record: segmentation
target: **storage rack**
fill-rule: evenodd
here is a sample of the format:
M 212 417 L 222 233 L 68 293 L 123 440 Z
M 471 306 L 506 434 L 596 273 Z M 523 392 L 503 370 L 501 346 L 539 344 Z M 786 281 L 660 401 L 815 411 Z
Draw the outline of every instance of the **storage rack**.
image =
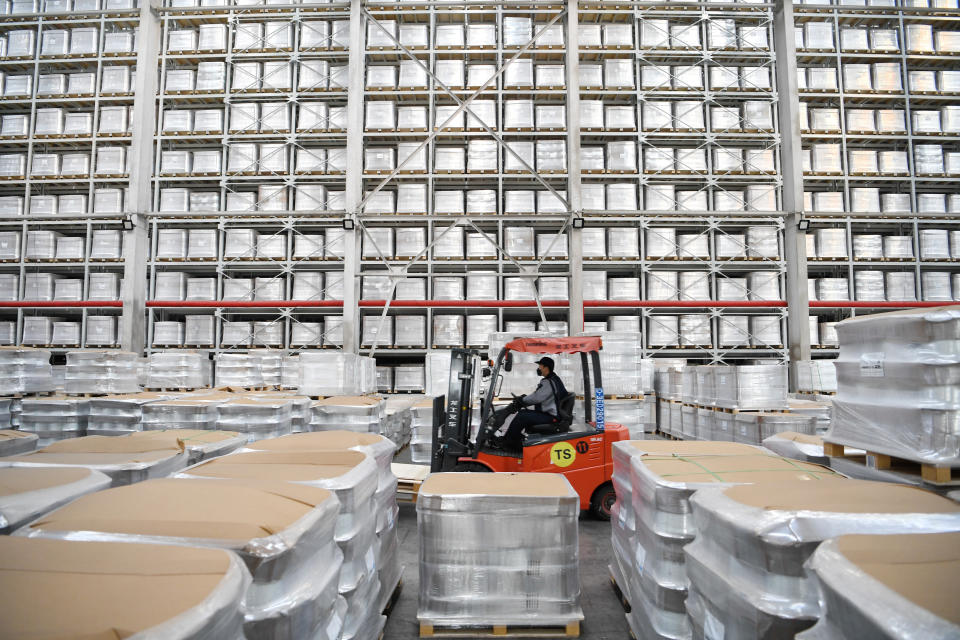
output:
M 145 123 L 131 117 L 132 135 L 109 137 L 110 143 L 128 143 L 157 122 L 149 195 L 144 200 L 137 175 L 92 176 L 81 183 L 90 208 L 99 183 L 131 188 L 124 210 L 148 214 L 148 250 L 128 242 L 126 274 L 132 264 L 148 271 L 125 290 L 123 306 L 136 325 L 140 298 L 146 301 L 147 349 L 154 348 L 154 324 L 196 313 L 217 315 L 213 351 L 241 346 L 222 342 L 221 321 L 261 321 L 283 325 L 281 348 L 290 348 L 294 324 L 345 315 L 346 347 L 361 350 L 363 318 L 383 313 L 384 301 L 361 299 L 363 278 L 398 271 L 428 278 L 427 301 L 390 301 L 389 316 L 420 314 L 426 319 L 426 346 L 433 344 L 432 317 L 447 314 L 494 314 L 500 331 L 513 321 L 599 321 L 612 316 L 639 316 L 644 334 L 660 315 L 709 314 L 713 344 L 668 349 L 646 344 L 648 355 L 677 355 L 714 362 L 743 358 L 787 358 L 787 335 L 805 335 L 786 319 L 786 306 L 802 303 L 805 291 L 796 277 L 781 277 L 780 300 L 719 300 L 718 281 L 753 271 L 800 272 L 793 254 L 799 210 L 806 211 L 813 228 L 845 226 L 849 244 L 854 235 L 876 228 L 889 235 L 913 235 L 916 255 L 920 228 L 956 229 L 956 222 L 917 213 L 891 215 L 845 211 L 830 214 L 792 203 L 794 158 L 781 94 L 797 63 L 772 51 L 783 31 L 812 20 L 872 24 L 901 23 L 924 22 L 948 25 L 958 20 L 955 8 L 933 9 L 796 5 L 783 12 L 776 5 L 501 1 L 487 3 L 445 2 L 166 6 L 154 14 L 128 8 L 68 14 L 75 20 L 99 24 L 100 49 L 95 57 L 55 62 L 101 68 L 118 60 L 104 50 L 104 34 L 145 20 L 160 33 L 160 85 L 155 85 L 157 117 Z M 505 20 L 531 16 L 538 29 L 552 20 L 549 44 L 529 46 L 517 59 L 555 67 L 548 84 L 509 85 L 504 73 L 478 98 L 493 100 L 496 136 L 466 121 L 463 131 L 445 131 L 426 142 L 423 172 L 386 170 L 365 165 L 367 150 L 423 142 L 438 124 L 437 108 L 457 103 L 431 76 L 416 90 L 367 87 L 367 70 L 410 62 L 410 53 L 435 73 L 439 62 L 464 64 L 465 83 L 453 93 L 462 101 L 475 90 L 467 64 L 504 65 L 526 42 L 505 43 Z M 424 228 L 428 245 L 435 229 L 453 223 L 494 235 L 502 247 L 508 227 L 529 226 L 543 234 L 563 233 L 569 242 L 568 256 L 516 260 L 500 249 L 492 260 L 440 260 L 430 247 L 422 257 L 361 255 L 368 228 Z M 158 232 L 177 228 L 214 228 L 221 244 L 230 229 L 249 229 L 286 238 L 283 254 L 270 260 L 229 258 L 221 245 L 212 260 L 158 260 Z M 381 191 L 396 192 L 400 185 L 424 184 L 428 191 L 493 189 L 497 205 L 494 213 L 463 218 L 437 209 L 429 196 L 422 210 L 390 214 L 376 198 L 364 199 L 383 182 Z M 433 300 L 434 278 L 481 269 L 497 271 L 499 301 Z M 778 252 L 758 260 L 724 260 L 717 250 L 717 238 L 754 225 L 776 225 Z M 778 319 L 783 344 L 719 345 L 719 326 L 725 317 L 758 314 Z M 701 271 L 709 276 L 710 300 L 649 300 L 650 271 Z M 582 226 L 632 230 L 638 233 L 638 258 L 602 260 L 582 257 Z M 647 230 L 662 227 L 707 237 L 709 252 L 684 260 L 646 255 Z M 954 151 L 956 137 L 918 135 L 908 116 L 906 140 L 851 135 L 848 130 L 803 132 L 802 145 L 831 141 L 909 148 L 933 140 Z M 171 271 L 216 279 L 216 300 L 156 300 L 154 277 Z M 527 278 L 568 276 L 569 300 L 502 300 L 504 280 L 523 271 Z M 566 142 L 566 171 L 537 165 L 508 171 L 509 154 L 497 137 L 508 143 Z M 292 275 L 311 271 L 348 274 L 342 300 L 292 301 Z M 297 236 L 351 226 L 342 260 L 305 260 L 292 254 Z M 495 169 L 451 171 L 440 165 L 435 151 L 476 141 L 495 143 Z M 594 301 L 579 281 L 596 270 L 640 279 L 640 300 Z M 424 107 L 427 132 L 368 125 L 367 104 L 386 100 L 398 107 Z M 284 280 L 285 300 L 222 301 L 225 281 L 256 276 Z M 562 108 L 566 126 L 506 126 L 507 104 L 520 99 Z M 506 192 L 548 189 L 569 193 L 569 205 L 517 214 L 505 211 Z M 167 80 L 179 70 L 210 70 L 209 62 L 222 67 L 222 90 L 171 88 Z M 164 127 L 167 111 L 219 110 L 224 130 Z M 298 151 L 343 149 L 345 171 L 296 170 Z M 234 105 L 286 103 L 289 131 L 263 112 L 241 127 L 230 127 Z M 886 180 L 912 196 L 955 188 L 953 177 L 914 175 Z M 800 191 L 843 190 L 877 180 L 847 173 L 837 176 L 808 176 Z M 462 45 L 438 42 L 456 24 L 493 26 L 494 40 Z M 425 25 L 427 41 L 400 49 L 376 24 Z M 299 108 L 307 102 L 335 108 L 335 123 L 298 132 Z M 633 116 L 633 126 L 596 125 L 588 118 L 592 100 Z M 250 69 L 292 68 L 289 89 L 258 76 L 258 87 L 234 80 Z M 28 23 L 39 32 L 68 18 L 47 12 L 4 17 L 4 30 Z M 266 164 L 230 165 L 230 151 L 243 144 L 270 145 Z M 850 258 L 840 261 L 810 260 L 810 277 L 854 273 L 862 264 Z M 46 194 L 64 186 L 33 181 L 26 170 L 22 180 L 3 181 L 3 193 Z M 696 212 L 674 211 L 677 199 L 652 199 L 649 187 L 674 186 L 698 203 Z M 320 185 L 327 189 L 324 206 L 296 212 L 298 189 Z M 864 307 L 861 301 L 811 302 L 826 321 Z M 919 70 L 950 66 L 950 55 L 896 53 Z M 916 274 L 918 295 L 924 269 L 955 270 L 951 260 L 927 263 L 918 259 L 878 269 L 908 268 Z M 877 98 L 880 105 L 901 99 L 906 109 L 932 102 L 954 104 L 954 98 L 907 94 Z M 386 349 L 380 344 L 373 352 L 389 363 L 421 360 L 422 348 Z M 621 191 L 597 206 L 595 185 L 631 185 L 636 202 L 623 204 Z M 844 54 L 800 51 L 799 66 L 840 65 Z M 1 108 L 33 118 L 42 98 L 0 100 Z M 214 194 L 171 211 L 167 188 Z M 864 98 L 841 92 L 803 97 L 843 109 Z M 688 100 L 705 106 L 702 125 L 677 118 L 676 108 Z M 99 93 L 89 100 L 96 114 L 100 105 L 133 104 L 134 96 Z M 635 146 L 635 165 L 611 165 L 609 153 Z M 196 45 L 171 47 L 171 34 L 196 29 Z M 305 46 L 302 26 L 312 21 L 331 25 Z M 601 82 L 573 87 L 571 78 L 597 77 L 583 66 L 601 64 Z M 747 126 L 745 103 L 770 115 L 757 126 Z M 614 84 L 606 83 L 606 63 L 629 70 Z M 222 46 L 201 46 L 200 28 L 222 38 Z M 737 212 L 739 191 L 765 185 Z M 3 140 L 32 154 L 35 138 Z M 310 62 L 313 85 L 300 86 L 298 73 Z M 771 152 L 775 167 L 752 170 L 766 152 Z M 53 229 L 47 221 L 33 217 L 15 223 Z M 97 123 L 87 144 L 93 157 L 100 139 Z M 283 188 L 287 203 L 257 189 Z M 237 199 L 228 211 L 227 198 L 253 192 L 253 203 Z M 35 70 L 49 63 L 37 53 L 27 63 Z M 126 226 L 126 214 L 116 212 L 108 223 Z M 684 167 L 703 150 L 705 166 Z M 78 226 L 60 216 L 57 223 L 79 234 Z M 652 67 L 669 69 L 658 78 L 643 73 Z M 723 164 L 737 154 L 742 162 L 738 170 Z M 0 273 L 33 268 L 18 264 L 0 268 Z M 258 39 L 258 23 L 275 25 Z M 603 148 L 603 168 L 598 170 L 596 148 Z M 665 103 L 672 117 L 655 118 Z M 877 308 L 915 303 L 877 302 Z M 128 158 L 144 151 L 133 142 Z M 150 53 L 141 38 L 136 54 Z M 136 82 L 152 91 L 148 76 Z
M 928 272 L 956 275 L 960 264 L 951 253 L 935 260 L 922 259 L 920 233 L 932 229 L 956 231 L 960 200 L 956 195 L 960 174 L 960 128 L 954 110 L 960 108 L 960 85 L 951 86 L 960 54 L 958 39 L 938 41 L 938 32 L 960 32 L 960 18 L 955 1 L 924 0 L 895 6 L 807 4 L 794 4 L 798 68 L 807 74 L 807 87 L 799 93 L 807 115 L 801 117 L 803 146 L 811 155 L 810 166 L 804 166 L 805 208 L 812 221 L 811 229 L 846 229 L 846 254 L 836 258 L 818 256 L 816 244 L 808 245 L 809 278 L 847 278 L 849 289 L 846 298 L 859 304 L 851 309 L 841 301 L 821 301 L 815 306 L 821 321 L 833 322 L 863 311 L 870 312 L 897 304 L 897 296 L 887 291 L 877 300 L 863 300 L 856 295 L 856 281 L 865 272 L 908 273 L 918 301 L 937 302 L 960 299 L 960 291 L 953 291 L 949 297 L 939 296 L 925 282 Z M 855 258 L 854 238 L 869 234 L 907 237 L 913 251 L 910 257 Z M 930 167 L 923 159 L 923 153 L 933 145 L 942 167 Z M 814 354 L 832 356 L 836 350 L 813 337 Z M 892 152 L 900 152 L 903 166 L 883 166 L 884 155 L 893 161 Z M 850 152 L 879 153 L 877 166 L 872 166 L 872 155 L 854 159 Z M 887 122 L 880 120 L 881 110 L 892 111 L 900 115 Z M 834 159 L 823 154 L 829 149 L 818 145 L 837 145 Z M 826 72 L 826 80 L 811 84 L 811 75 Z M 885 76 L 876 65 L 897 65 Z M 902 201 L 883 200 L 898 193 Z M 929 30 L 930 42 L 924 44 L 922 36 Z M 818 163 L 818 149 L 822 158 L 835 161 Z M 879 200 L 870 190 L 880 191 Z

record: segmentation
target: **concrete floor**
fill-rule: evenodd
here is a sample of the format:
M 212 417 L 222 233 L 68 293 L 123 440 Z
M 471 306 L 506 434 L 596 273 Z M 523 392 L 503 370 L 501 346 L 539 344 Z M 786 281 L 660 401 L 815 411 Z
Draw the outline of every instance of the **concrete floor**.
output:
M 585 640 L 625 640 L 629 638 L 629 630 L 623 610 L 611 587 L 607 567 L 612 557 L 609 523 L 598 521 L 587 515 L 583 515 L 580 520 L 579 539 L 582 603 L 585 619 L 581 627 L 581 637 Z M 401 503 L 398 527 L 401 561 L 405 567 L 403 575 L 403 591 L 388 620 L 385 630 L 384 640 L 412 640 L 419 637 L 419 626 L 417 620 L 418 596 L 418 556 L 417 523 L 415 505 Z

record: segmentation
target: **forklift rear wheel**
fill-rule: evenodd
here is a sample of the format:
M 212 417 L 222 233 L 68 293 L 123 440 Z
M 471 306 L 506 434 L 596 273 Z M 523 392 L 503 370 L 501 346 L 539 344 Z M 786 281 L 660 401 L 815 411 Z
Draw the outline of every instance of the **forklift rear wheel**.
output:
M 611 510 L 616 500 L 616 494 L 612 483 L 607 482 L 596 489 L 590 501 L 590 511 L 593 516 L 601 520 L 609 521 L 611 517 Z
M 451 470 L 454 472 L 492 472 L 487 466 L 477 462 L 460 462 Z

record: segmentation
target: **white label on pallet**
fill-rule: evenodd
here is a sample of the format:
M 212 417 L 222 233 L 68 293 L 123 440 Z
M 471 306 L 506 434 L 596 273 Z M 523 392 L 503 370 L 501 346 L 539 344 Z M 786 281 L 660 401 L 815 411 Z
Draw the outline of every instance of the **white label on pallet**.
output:
M 704 632 L 704 636 L 705 640 L 724 640 L 725 631 L 724 626 L 716 617 L 712 615 L 710 611 L 705 609 Z
M 638 576 L 643 574 L 643 568 L 645 563 L 646 551 L 642 545 L 638 543 L 636 546 L 635 556 L 636 558 L 636 567 Z
M 860 375 L 863 377 L 884 377 L 884 363 L 885 355 L 883 352 L 863 353 L 860 358 Z

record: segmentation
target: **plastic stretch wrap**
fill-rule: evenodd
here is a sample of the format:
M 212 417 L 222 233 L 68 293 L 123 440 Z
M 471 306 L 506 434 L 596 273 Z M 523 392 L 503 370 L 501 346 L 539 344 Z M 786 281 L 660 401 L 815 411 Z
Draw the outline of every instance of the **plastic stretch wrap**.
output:
M 43 447 L 60 440 L 80 437 L 85 435 L 89 399 L 65 396 L 50 396 L 46 397 L 25 397 L 21 402 L 20 427 L 22 431 L 33 433 L 39 437 L 38 446 Z
M 0 351 L 0 393 L 6 395 L 53 391 L 54 385 L 52 369 L 50 362 L 51 353 L 47 350 L 39 349 L 12 347 L 2 347 Z
M 420 535 L 420 607 L 417 615 L 421 623 L 454 626 L 488 625 L 493 616 L 503 624 L 563 625 L 584 618 L 579 604 L 579 581 L 576 521 L 579 514 L 579 499 L 564 477 L 553 474 L 494 474 L 478 482 L 464 483 L 462 475 L 434 474 L 421 485 L 417 506 Z M 468 573 L 475 576 L 478 565 L 485 568 L 478 582 L 464 579 Z M 457 559 L 451 556 L 448 549 L 452 543 L 458 548 Z M 518 574 L 517 567 L 527 568 Z
M 788 431 L 814 435 L 816 421 L 814 416 L 790 413 L 743 412 L 733 416 L 733 441 L 749 444 L 761 444 L 764 439 L 781 432 Z
M 931 533 L 957 530 L 960 525 L 960 507 L 945 498 L 897 485 L 842 479 L 824 479 L 817 483 L 801 482 L 705 489 L 690 498 L 697 527 L 712 534 L 698 537 L 684 549 L 687 571 L 691 584 L 687 607 L 695 635 L 719 633 L 739 638 L 790 636 L 812 625 L 822 613 L 815 578 L 802 568 L 819 543 L 837 535 L 856 533 L 870 534 Z
M 948 272 L 941 272 L 925 271 L 921 273 L 921 287 L 923 294 L 923 300 L 928 301 L 942 301 L 947 302 L 953 300 L 951 289 L 951 274 Z
M 878 301 L 885 300 L 884 293 L 884 273 L 881 271 L 866 270 L 856 272 L 854 281 L 855 289 L 855 299 L 859 301 Z
M 754 481 L 768 481 L 782 477 L 811 477 L 820 469 L 809 464 L 799 467 L 780 459 L 757 447 L 726 442 L 633 442 L 615 443 L 613 481 L 619 498 L 613 509 L 612 534 L 615 562 L 624 580 L 618 583 L 629 596 L 633 611 L 628 618 L 637 637 L 664 638 L 691 637 L 683 606 L 688 584 L 684 564 L 683 547 L 696 537 L 698 532 L 690 512 L 689 500 L 695 491 L 704 487 Z
M 83 528 L 83 538 L 95 541 L 165 543 L 226 549 L 236 552 L 254 577 L 245 594 L 244 635 L 249 638 L 295 638 L 307 636 L 328 639 L 339 637 L 343 614 L 343 605 L 337 606 L 337 579 L 342 557 L 333 540 L 339 508 L 331 492 L 310 487 L 268 481 L 263 485 L 238 482 L 203 480 L 161 479 L 91 494 L 19 531 L 20 536 L 51 538 L 76 538 L 76 528 Z M 202 524 L 209 521 L 214 504 L 220 518 L 229 518 L 235 525 L 229 532 Z M 93 529 L 83 523 L 89 512 L 104 514 Z M 273 535 L 263 535 L 262 530 L 275 530 Z M 123 511 L 122 521 L 114 514 Z
M 742 365 L 740 366 L 718 366 L 714 370 L 716 389 L 716 406 L 732 409 L 747 410 L 780 409 L 786 408 L 787 382 L 787 368 L 780 365 Z
M 912 236 L 884 236 L 883 239 L 884 258 L 909 259 L 913 259 L 913 240 Z
M 372 358 L 344 353 L 320 353 L 306 352 L 301 354 L 300 362 L 301 368 L 301 380 L 299 390 L 301 394 L 311 396 L 358 395 L 375 392 L 375 362 Z
M 953 396 L 951 381 L 960 368 L 953 349 L 960 327 L 960 312 L 949 308 L 883 314 L 858 318 L 838 324 L 841 351 L 836 361 L 838 390 L 834 405 L 835 412 L 828 439 L 877 452 L 923 462 L 950 465 L 960 460 L 960 450 L 954 436 L 960 408 Z
M 116 438 L 101 436 L 88 436 L 53 443 L 38 451 L 0 459 L 0 466 L 20 468 L 84 468 L 98 471 L 109 477 L 113 487 L 128 485 L 154 478 L 165 477 L 184 468 L 188 462 L 188 456 L 181 442 L 172 438 L 162 440 L 137 437 Z
M 821 360 L 805 360 L 797 361 L 797 388 L 801 391 L 811 391 L 824 393 L 833 393 L 837 391 L 837 375 L 834 360 L 819 359 Z
M 148 364 L 149 370 L 147 388 L 166 388 L 187 389 L 207 386 L 210 382 L 211 363 L 206 353 L 185 351 L 169 351 L 167 352 L 152 352 L 149 356 Z
M 0 534 L 9 534 L 20 527 L 53 510 L 81 496 L 110 487 L 110 478 L 98 471 L 90 469 L 11 468 L 0 468 L 0 480 L 5 486 L 13 488 L 0 497 Z M 8 432 L 19 435 L 16 439 L 35 443 L 35 438 L 31 439 L 15 432 Z M 3 444 L 9 440 L 0 440 Z
M 956 563 L 960 536 L 956 533 L 870 536 L 850 535 L 828 540 L 819 545 L 805 566 L 816 578 L 822 601 L 821 617 L 814 626 L 798 635 L 802 640 L 838 640 L 861 637 L 881 638 L 885 640 L 951 637 L 960 634 L 960 628 L 947 603 L 941 603 L 940 595 L 952 589 L 957 577 L 952 568 Z
M 921 259 L 925 260 L 932 259 L 949 259 L 951 256 L 948 239 L 949 235 L 948 230 L 942 229 L 920 229 L 920 249 Z
M 912 301 L 916 300 L 916 289 L 915 274 L 911 272 L 886 272 L 885 277 L 886 300 L 895 301 Z
M 648 325 L 647 342 L 648 346 L 675 346 L 679 344 L 679 317 L 674 315 L 657 315 L 649 317 Z
M 112 350 L 99 351 L 95 350 L 69 351 L 66 357 L 66 368 L 65 389 L 67 393 L 131 393 L 139 391 L 136 374 L 138 359 L 137 353 Z
M 103 436 L 123 435 L 141 431 L 142 409 L 143 405 L 154 401 L 175 398 L 173 394 L 145 393 L 135 393 L 124 395 L 110 395 L 91 398 L 89 403 L 88 412 L 87 434 Z
M 694 345 L 713 345 L 712 337 L 710 316 L 706 314 L 687 314 L 679 316 L 679 342 L 681 346 Z

